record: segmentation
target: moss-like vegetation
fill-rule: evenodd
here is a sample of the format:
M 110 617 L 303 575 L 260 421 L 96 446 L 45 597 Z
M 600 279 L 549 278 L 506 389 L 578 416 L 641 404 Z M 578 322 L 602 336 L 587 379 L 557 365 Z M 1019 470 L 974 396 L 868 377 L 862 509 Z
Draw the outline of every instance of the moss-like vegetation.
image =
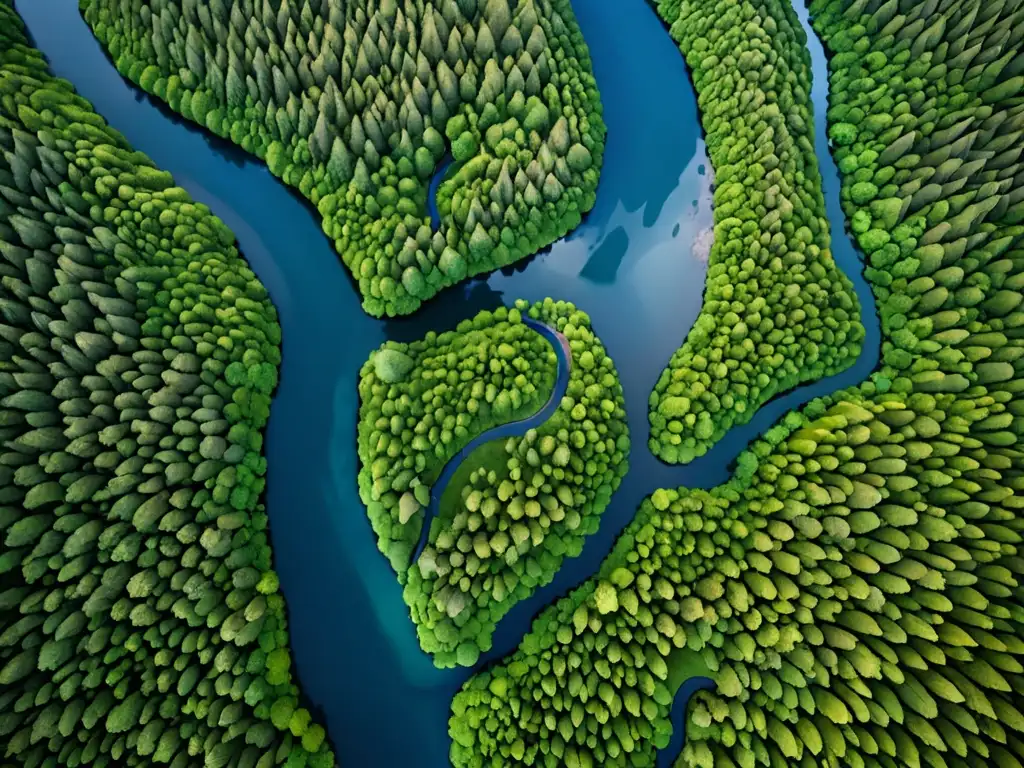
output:
M 271 563 L 266 513 L 260 501 L 267 461 L 261 456 L 262 436 L 280 360 L 280 327 L 266 291 L 238 254 L 231 231 L 100 119 L 66 81 L 52 78 L 40 53 L 29 47 L 8 0 L 0 0 L 0 539 L 0 742 L 5 765 L 51 766 L 193 765 L 202 753 L 208 765 L 333 767 L 334 760 L 321 728 L 298 703 L 299 692 L 291 676 L 284 604 Z
M 590 327 L 589 317 L 569 303 L 546 300 L 533 305 L 519 300 L 514 308 L 482 313 L 455 329 L 408 345 L 389 342 L 373 353 L 361 372 L 359 441 L 360 491 L 381 547 L 398 573 L 423 649 L 432 654 L 437 666 L 472 665 L 489 646 L 495 625 L 511 606 L 551 580 L 566 556 L 578 556 L 585 536 L 597 530 L 599 518 L 626 471 L 629 442 L 622 392 L 614 365 Z M 444 492 L 445 502 L 430 527 L 428 543 L 416 563 L 409 563 L 431 498 L 431 487 L 446 462 L 486 429 L 539 411 L 555 384 L 557 361 L 549 343 L 522 323 L 523 314 L 562 333 L 572 352 L 567 392 L 544 425 L 503 441 L 486 443 L 469 455 Z
M 431 487 L 445 464 L 476 436 L 497 425 L 522 418 L 539 410 L 554 390 L 557 368 L 556 357 L 548 342 L 522 322 L 520 310 L 501 307 L 493 313 L 485 311 L 446 334 L 429 333 L 423 340 L 407 344 L 387 342 L 370 356 L 360 372 L 358 446 L 362 466 L 359 477 L 360 488 L 380 549 L 403 579 L 420 535 Z
M 1024 222 L 1019 161 L 1024 89 L 1015 3 L 966 1 L 834 0 L 812 4 L 816 24 L 832 51 L 830 124 L 847 213 L 872 264 L 868 274 L 883 311 L 884 363 L 870 381 L 790 414 L 742 455 L 733 481 L 712 491 L 660 490 L 651 495 L 596 577 L 541 615 L 517 652 L 503 664 L 474 677 L 455 698 L 451 726 L 455 766 L 650 766 L 654 747 L 667 743 L 669 684 L 698 655 L 717 681 L 717 692 L 696 694 L 678 766 L 943 766 L 1024 765 L 1024 628 L 1021 544 L 1024 388 Z
M 573 229 L 594 203 L 605 133 L 588 53 L 568 0 L 362 0 L 344 3 L 326 0 L 262 3 L 251 0 L 159 0 L 81 0 L 85 17 L 121 73 L 180 113 L 264 159 L 272 171 L 318 206 L 326 232 L 359 285 L 366 311 L 376 316 L 410 313 L 445 286 L 527 257 Z M 441 231 L 432 231 L 426 205 L 429 180 L 448 146 L 461 168 L 438 191 Z
M 857 359 L 864 335 L 858 300 L 849 279 L 837 268 L 830 251 L 830 236 L 814 148 L 813 113 L 810 104 L 810 69 L 802 31 L 787 0 L 719 2 L 715 0 L 669 0 L 655 4 L 685 56 L 695 84 L 710 159 L 715 170 L 714 231 L 703 308 L 683 346 L 675 353 L 656 384 L 650 400 L 651 451 L 665 461 L 682 464 L 702 455 L 733 426 L 747 422 L 764 402 L 795 385 L 837 373 Z

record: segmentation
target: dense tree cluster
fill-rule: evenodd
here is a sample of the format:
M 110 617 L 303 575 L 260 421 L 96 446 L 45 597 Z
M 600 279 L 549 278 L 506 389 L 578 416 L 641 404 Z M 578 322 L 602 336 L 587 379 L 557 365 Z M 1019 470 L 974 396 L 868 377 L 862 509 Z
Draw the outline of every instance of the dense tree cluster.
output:
M 1024 481 L 1011 467 L 1015 452 L 1003 448 L 1000 400 L 989 395 L 970 400 L 947 394 L 880 394 L 871 383 L 839 397 L 835 403 L 813 402 L 802 417 L 793 413 L 745 456 L 739 479 L 711 492 L 657 491 L 646 501 L 596 578 L 542 614 L 516 653 L 501 666 L 476 676 L 454 700 L 452 759 L 455 765 L 650 766 L 655 748 L 667 744 L 673 687 L 684 677 L 712 669 L 718 692 L 701 694 L 691 709 L 686 745 L 679 764 L 688 767 L 783 765 L 977 766 L 984 757 L 1003 767 L 1020 765 L 1024 719 L 1018 710 L 1023 654 L 1015 494 Z
M 685 463 L 704 453 L 734 425 L 744 423 L 771 397 L 798 384 L 836 373 L 857 359 L 864 334 L 857 297 L 848 278 L 835 266 L 813 143 L 813 115 L 810 105 L 810 70 L 802 31 L 787 0 L 668 0 L 657 7 L 687 59 L 696 90 L 710 158 L 715 170 L 714 231 L 703 309 L 685 341 L 661 375 L 650 398 L 651 451 L 669 463 Z
M 359 444 L 363 464 L 359 485 L 380 543 L 405 584 L 404 594 L 423 647 L 440 667 L 475 664 L 481 650 L 489 650 L 495 625 L 510 607 L 550 581 L 566 556 L 578 556 L 585 536 L 596 531 L 600 515 L 626 472 L 629 442 L 622 390 L 612 361 L 591 329 L 589 318 L 569 303 L 546 300 L 532 305 L 520 299 L 514 308 L 486 312 L 450 331 L 411 345 L 385 344 L 362 369 Z M 554 387 L 555 359 L 550 345 L 522 323 L 523 314 L 556 330 L 568 345 L 571 361 L 567 388 L 550 420 L 522 435 L 483 444 L 468 456 L 452 479 L 429 531 L 428 543 L 416 563 L 407 562 L 422 525 L 421 508 L 430 504 L 431 486 L 444 464 L 484 429 L 537 411 Z M 401 378 L 389 383 L 381 378 L 381 354 L 403 357 Z
M 730 531 L 739 521 L 724 518 L 724 502 L 703 492 L 666 506 L 667 492 L 661 491 L 647 500 L 596 576 L 540 615 L 514 655 L 498 666 L 474 676 L 454 698 L 450 732 L 453 739 L 451 759 L 456 768 L 523 765 L 587 767 L 652 765 L 655 744 L 664 745 L 670 733 L 667 716 L 681 667 L 704 672 L 714 654 L 699 655 L 715 622 L 708 623 L 703 640 L 696 632 L 696 621 L 704 619 L 706 611 L 700 596 L 709 590 L 692 584 L 707 572 L 716 552 L 728 554 Z
M 1024 167 L 1020 163 L 1024 122 L 1024 59 L 1019 56 L 1023 40 L 1010 30 L 1016 22 L 1012 3 L 988 3 L 877 3 L 823 6 L 817 24 L 835 55 L 831 66 L 832 100 L 829 119 L 836 157 L 844 178 L 843 195 L 851 226 L 869 259 L 868 276 L 875 287 L 885 334 L 884 362 L 900 373 L 904 386 L 931 391 L 964 392 L 973 383 L 1013 388 L 1004 382 L 1017 376 L 1015 330 L 1024 317 L 1019 313 L 1024 279 L 1018 277 L 1020 224 L 1024 219 Z
M 455 330 L 438 334 L 430 331 L 424 339 L 407 344 L 389 341 L 372 353 L 360 372 L 358 450 L 361 462 L 358 485 L 381 550 L 404 582 L 420 534 L 433 483 L 446 463 L 474 437 L 499 424 L 520 419 L 539 410 L 554 390 L 557 366 L 555 355 L 547 341 L 523 323 L 519 309 L 497 308 L 460 323 Z
M 665 710 L 680 665 L 713 669 L 718 691 L 699 694 L 689 716 L 687 743 L 676 764 L 690 768 L 818 765 L 967 768 L 1024 765 L 1024 628 L 1020 510 L 1024 505 L 1024 419 L 1023 205 L 1019 163 L 1024 107 L 1017 3 L 972 1 L 836 0 L 811 4 L 816 24 L 832 51 L 830 129 L 843 179 L 846 210 L 872 266 L 867 272 L 883 310 L 884 366 L 866 384 L 790 414 L 741 457 L 737 478 L 711 493 L 661 490 L 652 494 L 596 578 L 542 614 L 514 656 L 470 681 L 454 700 L 452 725 L 454 765 L 650 766 L 652 747 L 665 743 Z
M 366 311 L 376 316 L 410 313 L 445 286 L 524 258 L 573 229 L 594 203 L 605 132 L 588 53 L 568 0 L 285 0 L 272 2 L 252 0 L 84 0 L 85 18 L 110 53 L 120 72 L 180 113 L 265 159 L 271 171 L 319 207 L 325 231 L 360 286 Z M 441 231 L 432 231 L 425 206 L 430 177 L 447 150 L 459 165 L 438 191 Z
M 0 496 L 0 742 L 5 766 L 124 766 L 166 763 L 176 766 L 334 766 L 323 728 L 300 706 L 291 672 L 283 601 L 271 563 L 266 513 L 260 501 L 266 465 L 260 450 L 279 361 L 280 327 L 266 291 L 238 254 L 231 231 L 100 119 L 67 82 L 51 77 L 41 54 L 29 47 L 8 0 L 0 0 Z

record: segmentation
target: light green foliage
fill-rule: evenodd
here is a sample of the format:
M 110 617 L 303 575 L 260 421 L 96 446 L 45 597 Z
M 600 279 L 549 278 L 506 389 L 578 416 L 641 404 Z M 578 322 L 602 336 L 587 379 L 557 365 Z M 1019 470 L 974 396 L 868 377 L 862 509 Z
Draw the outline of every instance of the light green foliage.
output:
M 869 236 L 869 277 L 881 308 L 885 364 L 868 382 L 790 414 L 740 457 L 735 479 L 712 492 L 658 490 L 641 510 L 595 578 L 542 614 L 513 657 L 472 679 L 455 698 L 450 726 L 455 766 L 650 766 L 655 746 L 666 744 L 667 681 L 673 681 L 679 643 L 700 655 L 716 679 L 717 692 L 698 694 L 690 708 L 686 742 L 677 766 L 875 766 L 1020 767 L 1024 761 L 1024 628 L 1020 518 L 1024 480 L 1022 381 L 1024 255 L 1019 200 L 1021 115 L 1017 13 L 1011 3 L 836 0 L 811 4 L 814 21 L 832 52 L 831 132 L 852 228 Z M 616 589 L 617 612 L 596 611 L 598 590 Z
M 667 719 L 674 687 L 686 676 L 681 667 L 689 660 L 690 674 L 704 672 L 708 663 L 717 669 L 718 661 L 709 648 L 701 657 L 687 649 L 703 649 L 717 619 L 713 603 L 703 604 L 694 589 L 697 577 L 718 552 L 728 556 L 730 535 L 746 530 L 738 520 L 725 518 L 726 499 L 703 493 L 680 499 L 676 493 L 660 491 L 671 499 L 670 506 L 659 512 L 649 498 L 601 568 L 598 575 L 540 615 L 516 653 L 499 666 L 476 675 L 455 698 L 450 730 L 453 740 L 451 755 L 454 766 L 498 765 L 593 766 L 652 765 L 655 746 L 667 743 L 670 727 Z
M 402 382 L 410 373 L 415 365 L 413 359 L 398 350 L 386 348 L 379 351 L 374 358 L 374 373 L 382 383 L 392 384 Z
M 100 119 L 66 81 L 52 78 L 40 53 L 29 47 L 8 0 L 0 0 L 0 424 L 0 629 L 0 751 L 5 766 L 195 765 L 205 752 L 207 765 L 333 765 L 333 755 L 321 737 L 301 740 L 272 721 L 272 708 L 297 701 L 299 692 L 292 678 L 283 598 L 277 590 L 261 500 L 266 464 L 260 450 L 280 358 L 280 327 L 268 294 L 236 250 L 231 231 Z
M 578 556 L 585 536 L 597 531 L 599 518 L 626 471 L 629 443 L 622 392 L 614 365 L 590 327 L 589 318 L 569 303 L 546 300 L 533 305 L 519 300 L 515 308 L 484 312 L 454 330 L 402 347 L 417 362 L 405 382 L 389 386 L 379 381 L 369 363 L 364 367 L 360 387 L 360 489 L 380 545 L 405 584 L 404 594 L 422 646 L 440 667 L 473 666 L 480 652 L 489 650 L 493 628 L 510 607 L 550 581 L 566 556 Z M 549 343 L 521 321 L 525 314 L 563 334 L 572 352 L 567 390 L 550 420 L 520 436 L 485 444 L 467 457 L 444 494 L 424 551 L 415 565 L 408 562 L 419 535 L 432 484 L 446 462 L 485 429 L 529 416 L 542 408 L 554 389 L 557 362 Z
M 323 227 L 359 285 L 365 310 L 374 316 L 408 314 L 447 285 L 520 260 L 568 233 L 594 204 L 606 132 L 588 53 L 568 0 L 445 0 L 305 0 L 267 3 L 256 0 L 83 0 L 84 16 L 122 74 L 168 103 L 171 108 L 264 159 L 272 172 L 297 189 L 320 209 Z M 429 179 L 445 150 L 445 135 L 461 168 L 437 192 L 441 229 L 433 232 L 426 214 Z M 455 270 L 446 268 L 444 254 L 450 251 L 463 255 Z
M 429 502 L 431 484 L 446 462 L 475 436 L 500 423 L 516 420 L 539 410 L 552 391 L 556 376 L 556 359 L 548 342 L 522 322 L 519 311 L 502 307 L 460 324 L 454 331 L 428 335 L 424 340 L 407 344 L 388 342 L 371 356 L 361 371 L 359 390 L 361 400 L 358 445 L 362 466 L 359 477 L 360 490 L 381 550 L 390 559 L 404 582 L 410 557 L 420 534 L 423 515 L 416 513 Z
M 856 752 L 864 764 L 911 765 L 892 758 L 963 742 L 972 750 L 990 749 L 1014 766 L 1020 741 L 1002 742 L 988 734 L 1024 731 L 1024 719 L 1012 693 L 1021 683 L 1022 627 L 1014 495 L 1019 477 L 1008 469 L 1016 451 L 999 448 L 990 414 L 1003 412 L 991 395 L 971 402 L 950 394 L 879 395 L 871 382 L 857 390 L 811 404 L 776 446 L 764 441 L 752 446 L 753 471 L 714 491 L 659 491 L 660 501 L 646 500 L 596 577 L 541 614 L 515 654 L 498 667 L 477 674 L 454 699 L 451 725 L 453 765 L 544 765 L 645 766 L 668 740 L 673 686 L 693 674 L 709 674 L 718 682 L 718 693 L 700 693 L 690 709 L 686 746 L 677 765 L 821 765 Z M 976 763 L 946 756 L 947 765 L 967 767 Z M 981 741 L 963 724 L 976 722 Z M 976 501 L 965 492 L 985 488 Z
M 733 426 L 747 422 L 764 402 L 795 385 L 839 372 L 857 359 L 864 333 L 852 284 L 836 266 L 831 255 L 829 230 L 813 146 L 813 116 L 809 101 L 810 71 L 801 31 L 788 0 L 714 2 L 710 0 L 692 0 L 686 3 L 664 2 L 657 7 L 687 59 L 699 100 L 708 151 L 716 176 L 714 203 L 715 230 L 702 312 L 682 347 L 675 353 L 656 384 L 650 400 L 651 451 L 669 463 L 686 463 L 705 452 Z

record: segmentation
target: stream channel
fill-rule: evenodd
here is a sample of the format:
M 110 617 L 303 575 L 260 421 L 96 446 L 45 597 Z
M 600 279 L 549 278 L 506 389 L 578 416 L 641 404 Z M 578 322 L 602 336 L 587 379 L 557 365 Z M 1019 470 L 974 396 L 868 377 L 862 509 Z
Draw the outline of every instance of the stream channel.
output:
M 867 331 L 863 352 L 856 364 L 837 376 L 793 390 L 763 406 L 749 424 L 734 428 L 710 453 L 682 468 L 663 465 L 648 452 L 647 399 L 660 373 L 693 324 L 701 305 L 706 267 L 691 245 L 711 223 L 709 177 L 695 98 L 683 57 L 645 0 L 574 0 L 574 8 L 589 48 L 609 131 L 596 205 L 580 227 L 547 250 L 516 265 L 448 289 L 410 318 L 382 321 L 364 315 L 353 283 L 321 230 L 317 213 L 251 156 L 180 118 L 121 79 L 79 15 L 76 0 L 17 0 L 33 40 L 58 76 L 67 78 L 115 128 L 235 231 L 243 253 L 277 305 L 283 332 L 283 363 L 265 442 L 269 466 L 267 498 L 275 563 L 288 604 L 293 656 L 303 689 L 324 720 L 342 766 L 448 766 L 447 723 L 451 698 L 472 670 L 437 670 L 419 647 L 397 580 L 377 548 L 356 488 L 357 379 L 362 362 L 386 339 L 413 340 L 519 298 L 569 300 L 588 313 L 621 375 L 633 448 L 629 472 L 579 558 L 567 560 L 551 584 L 514 608 L 501 622 L 481 666 L 513 651 L 537 611 L 593 574 L 644 497 L 659 487 L 710 487 L 728 479 L 736 455 L 787 411 L 814 398 L 863 381 L 878 362 L 879 332 L 874 303 L 839 207 L 839 178 L 825 140 L 826 62 L 816 38 L 811 33 L 817 149 L 832 228 L 833 255 L 857 288 Z M 697 685 L 686 684 L 672 711 L 677 733 L 658 763 L 668 766 L 680 750 L 684 701 Z

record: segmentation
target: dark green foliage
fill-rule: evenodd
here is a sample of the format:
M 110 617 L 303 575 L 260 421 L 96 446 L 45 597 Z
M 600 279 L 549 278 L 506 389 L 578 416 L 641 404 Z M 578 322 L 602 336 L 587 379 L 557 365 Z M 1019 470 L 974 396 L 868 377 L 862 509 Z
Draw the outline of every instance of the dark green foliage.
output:
M 809 101 L 810 71 L 799 25 L 787 0 L 740 1 L 693 0 L 655 4 L 684 53 L 692 73 L 716 181 L 714 200 L 715 240 L 710 254 L 704 305 L 695 325 L 660 377 L 650 399 L 651 451 L 669 463 L 684 463 L 702 455 L 734 425 L 747 422 L 765 401 L 797 384 L 837 373 L 852 363 L 859 354 L 864 333 L 852 284 L 834 264 L 814 148 L 813 117 Z
M 878 394 L 879 377 L 855 390 L 809 404 L 803 416 L 792 414 L 744 457 L 737 479 L 713 492 L 659 490 L 646 500 L 596 577 L 540 615 L 516 652 L 499 666 L 476 675 L 454 699 L 451 725 L 453 765 L 648 766 L 671 732 L 667 718 L 675 686 L 688 676 L 711 674 L 719 685 L 716 693 L 702 693 L 691 707 L 686 745 L 677 765 L 922 765 L 906 755 L 943 755 L 941 765 L 969 768 L 988 751 L 1002 756 L 999 765 L 1018 766 L 1024 718 L 1013 692 L 1019 689 L 1024 650 L 1016 493 L 1022 478 L 1019 453 L 997 437 L 1005 427 L 1019 428 L 1003 394 Z
M 404 581 L 424 517 L 420 510 L 428 504 L 431 484 L 447 461 L 477 435 L 498 424 L 519 419 L 536 412 L 548 398 L 555 384 L 556 360 L 548 342 L 522 323 L 519 309 L 500 308 L 494 313 L 486 312 L 448 332 L 409 344 L 389 342 L 372 354 L 362 370 L 359 387 L 361 401 L 358 444 L 361 461 L 360 488 L 382 552 L 389 557 Z
M 568 0 L 519 0 L 483 0 L 463 3 L 435 0 L 310 0 L 268 3 L 257 0 L 83 0 L 84 16 L 123 74 L 179 112 L 265 160 L 271 171 L 305 195 L 321 212 L 324 229 L 359 285 L 366 311 L 377 316 L 410 313 L 446 285 L 523 259 L 573 229 L 594 203 L 606 132 L 588 54 Z M 426 210 L 429 176 L 444 153 L 445 135 L 461 168 L 438 191 L 441 231 L 432 231 Z M 448 249 L 462 255 L 461 263 L 442 258 Z
M 493 628 L 510 607 L 550 581 L 566 556 L 578 556 L 585 536 L 596 531 L 600 516 L 626 471 L 629 442 L 622 392 L 613 363 L 591 329 L 588 317 L 570 304 L 548 300 L 532 305 L 520 300 L 514 308 L 486 312 L 450 331 L 405 346 L 389 342 L 363 366 L 360 384 L 360 491 L 382 550 L 398 572 L 422 646 L 440 667 L 474 665 L 481 650 L 489 650 Z M 443 496 L 424 551 L 414 565 L 408 562 L 419 536 L 435 480 L 448 460 L 479 434 L 496 425 L 521 419 L 540 410 L 553 392 L 557 362 L 549 343 L 521 321 L 523 313 L 557 330 L 568 342 L 572 360 L 566 393 L 551 419 L 524 435 L 482 445 L 464 461 Z M 390 382 L 380 380 L 380 357 L 399 355 L 412 362 L 403 379 Z
M 870 259 L 869 277 L 881 308 L 885 364 L 867 383 L 791 413 L 740 457 L 735 479 L 712 492 L 658 490 L 647 500 L 596 577 L 542 614 L 517 651 L 501 665 L 475 676 L 455 698 L 450 726 L 453 764 L 462 766 L 651 766 L 654 747 L 667 743 L 666 709 L 678 678 L 712 669 L 718 691 L 698 694 L 690 708 L 686 744 L 675 765 L 687 768 L 777 766 L 1018 767 L 1024 764 L 1024 612 L 1024 561 L 1020 556 L 1024 478 L 1022 383 L 1024 258 L 1018 138 L 1024 107 L 1019 97 L 1020 13 L 1014 2 L 833 0 L 812 3 L 815 23 L 832 51 L 830 128 L 849 221 Z
M 167 764 L 212 766 L 333 765 L 333 756 L 316 725 L 290 731 L 270 724 L 273 708 L 298 701 L 299 692 L 291 676 L 284 603 L 273 572 L 262 495 L 266 465 L 260 447 L 280 358 L 280 328 L 267 292 L 239 255 L 229 229 L 102 121 L 65 81 L 52 78 L 40 53 L 29 47 L 7 0 L 0 0 L 0 495 L 0 748 L 6 766 L 121 766 Z

